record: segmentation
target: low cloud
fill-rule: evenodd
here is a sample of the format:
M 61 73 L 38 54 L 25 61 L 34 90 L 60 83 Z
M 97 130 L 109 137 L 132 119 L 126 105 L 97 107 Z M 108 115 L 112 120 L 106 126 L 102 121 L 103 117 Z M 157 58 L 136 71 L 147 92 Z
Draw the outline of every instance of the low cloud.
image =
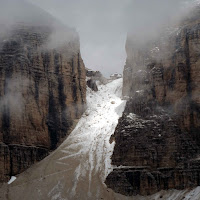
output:
M 26 91 L 25 88 L 29 86 L 29 80 L 27 79 L 20 79 L 14 78 L 12 79 L 7 79 L 5 83 L 4 93 L 0 98 L 0 111 L 2 112 L 6 110 L 8 110 L 4 108 L 9 108 L 9 110 L 13 112 L 13 113 L 17 113 L 18 115 L 22 114 L 25 108 L 23 93 L 23 90 Z
M 0 0 L 1 4 L 0 13 L 0 25 L 2 21 L 12 24 L 15 20 L 22 21 L 24 20 L 28 23 L 44 25 L 53 24 L 54 25 L 61 23 L 75 28 L 80 36 L 81 50 L 86 67 L 101 71 L 105 75 L 109 76 L 110 73 L 117 72 L 122 72 L 126 60 L 125 45 L 127 33 L 131 33 L 136 41 L 145 41 L 156 37 L 157 35 L 169 22 L 174 20 L 181 12 L 183 8 L 199 2 L 195 0 L 111 0 L 57 0 Z M 71 34 L 67 35 L 64 31 L 58 31 L 59 28 L 55 26 L 55 30 L 51 36 L 51 40 L 48 45 L 50 48 L 59 46 L 68 41 L 71 40 Z M 54 16 L 59 20 L 55 21 Z M 31 2 L 34 6 L 26 2 Z M 38 10 L 38 7 L 43 8 Z

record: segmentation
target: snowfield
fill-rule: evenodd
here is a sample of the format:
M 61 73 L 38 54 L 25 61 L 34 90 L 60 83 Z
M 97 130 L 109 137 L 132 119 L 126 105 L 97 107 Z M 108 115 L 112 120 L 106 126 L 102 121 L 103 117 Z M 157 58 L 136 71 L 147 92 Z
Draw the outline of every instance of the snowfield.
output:
M 8 184 L 10 184 L 16 180 L 16 177 L 14 176 L 12 176 L 10 180 L 9 179 Z
M 14 177 L 10 180 L 9 184 L 4 184 L 0 189 L 0 199 L 19 200 L 90 200 L 98 200 L 102 199 L 107 200 L 156 200 L 160 199 L 167 200 L 200 200 L 200 186 L 193 190 L 177 191 L 176 190 L 162 191 L 154 195 L 147 197 L 138 196 L 134 197 L 126 197 L 115 193 L 106 187 L 104 181 L 109 172 L 113 170 L 110 159 L 113 152 L 114 144 L 109 142 L 111 136 L 114 132 L 118 122 L 118 120 L 124 110 L 126 102 L 121 99 L 122 87 L 122 79 L 119 79 L 105 85 L 99 85 L 99 92 L 93 92 L 88 87 L 87 94 L 87 109 L 68 138 L 64 141 L 62 145 L 49 156 L 26 171 L 18 176 L 14 182 Z M 135 117 L 133 113 L 128 116 L 133 119 Z
M 63 156 L 58 159 L 58 163 L 65 163 L 69 158 L 73 158 L 79 160 L 79 165 L 76 167 L 74 175 L 74 184 L 71 193 L 71 197 L 75 197 L 76 193 L 77 185 L 80 179 L 87 176 L 88 186 L 88 197 L 92 196 L 91 187 L 93 177 L 97 174 L 103 183 L 109 172 L 112 171 L 111 160 L 110 158 L 113 152 L 114 142 L 111 144 L 109 143 L 110 137 L 114 132 L 118 122 L 119 117 L 122 115 L 126 102 L 126 101 L 121 100 L 122 83 L 122 79 L 119 79 L 105 85 L 98 85 L 99 91 L 95 92 L 88 88 L 87 89 L 87 109 L 74 130 L 65 142 L 61 145 Z

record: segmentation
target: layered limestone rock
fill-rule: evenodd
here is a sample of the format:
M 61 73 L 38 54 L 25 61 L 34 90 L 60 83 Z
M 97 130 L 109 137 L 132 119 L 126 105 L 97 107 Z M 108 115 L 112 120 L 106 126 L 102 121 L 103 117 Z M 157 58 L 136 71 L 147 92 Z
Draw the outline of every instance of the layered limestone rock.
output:
M 115 132 L 114 137 L 116 143 L 112 157 L 112 164 L 115 166 L 113 172 L 109 174 L 106 180 L 107 186 L 116 192 L 126 195 L 149 195 L 164 189 L 183 189 L 193 187 L 200 184 L 200 161 L 198 157 L 200 150 L 199 146 L 187 132 L 181 131 L 169 113 L 168 113 L 154 101 L 147 99 L 148 93 L 142 94 L 135 94 L 135 97 L 128 101 L 123 115 L 119 122 Z
M 131 37 L 128 38 L 126 47 L 127 53 L 127 60 L 124 72 L 124 83 L 123 94 L 128 100 L 125 111 L 121 119 L 112 138 L 116 143 L 112 157 L 112 164 L 115 166 L 113 171 L 107 176 L 106 184 L 116 192 L 126 195 L 138 195 L 136 194 L 148 195 L 164 189 L 182 189 L 194 187 L 200 185 L 200 163 L 199 159 L 200 145 L 200 97 L 199 92 L 200 72 L 200 21 L 199 8 L 195 8 L 192 14 L 180 23 L 178 27 L 172 31 L 168 30 L 156 41 L 140 44 Z
M 65 137 L 69 134 L 73 124 L 82 114 L 84 110 L 86 101 L 86 78 L 85 67 L 80 54 L 79 39 L 77 33 L 73 30 L 58 24 L 59 30 L 55 30 L 54 26 L 48 23 L 46 25 L 34 23 L 33 24 L 20 22 L 9 27 L 9 32 L 1 37 L 0 44 L 0 139 L 0 181 L 8 180 L 11 176 L 20 173 L 34 163 L 44 158 L 49 152 L 57 147 Z M 67 35 L 67 40 L 62 39 L 61 35 Z M 57 33 L 61 30 L 61 34 Z

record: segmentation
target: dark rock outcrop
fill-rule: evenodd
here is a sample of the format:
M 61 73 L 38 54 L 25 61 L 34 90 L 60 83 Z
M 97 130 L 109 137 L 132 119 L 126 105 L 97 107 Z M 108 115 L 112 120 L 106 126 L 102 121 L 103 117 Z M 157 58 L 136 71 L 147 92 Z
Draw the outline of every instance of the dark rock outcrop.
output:
M 88 69 L 86 71 L 86 76 L 88 77 L 88 81 L 90 79 L 96 82 L 98 81 L 100 84 L 107 84 L 108 83 L 108 79 L 104 77 L 100 71 L 95 71 Z
M 140 94 L 138 97 L 136 93 L 135 97 L 128 101 L 123 115 L 116 129 L 114 136 L 116 144 L 112 158 L 112 163 L 115 167 L 113 172 L 109 174 L 106 180 L 106 184 L 116 192 L 126 195 L 135 195 L 139 194 L 144 195 L 148 195 L 164 189 L 183 189 L 198 185 L 200 180 L 200 160 L 196 158 L 200 152 L 199 146 L 187 132 L 182 131 L 168 113 L 154 101 L 146 99 L 148 94 Z
M 94 70 L 87 69 L 86 72 L 86 76 L 89 77 L 96 77 L 94 78 L 99 79 L 103 76 L 102 75 L 100 71 L 92 71 Z
M 87 86 L 93 90 L 94 91 L 98 91 L 98 88 L 95 80 L 91 78 L 92 79 L 87 80 Z
M 19 174 L 35 162 L 44 158 L 49 152 L 57 147 L 70 132 L 74 121 L 80 117 L 85 109 L 86 97 L 86 76 L 85 67 L 80 55 L 79 38 L 75 31 L 61 25 L 57 25 L 64 35 L 68 35 L 68 41 L 63 40 L 61 44 L 55 44 L 57 35 L 55 35 L 55 27 L 49 23 L 40 25 L 36 23 L 20 23 L 14 25 L 9 29 L 9 33 L 1 37 L 0 46 L 0 142 L 0 181 L 6 181 L 13 175 Z
M 98 91 L 98 87 L 97 84 L 106 84 L 108 83 L 108 79 L 107 79 L 102 75 L 100 71 L 95 71 L 88 69 L 86 69 L 87 82 L 87 86 L 93 90 L 94 91 Z
M 200 148 L 200 94 L 199 96 L 200 66 L 199 62 L 200 54 L 199 48 L 200 34 L 200 21 L 199 8 L 195 8 L 191 16 L 181 22 L 179 28 L 171 32 L 165 33 L 156 41 L 140 45 L 130 37 L 127 41 L 127 62 L 124 71 L 124 83 L 123 94 L 128 100 L 123 116 L 120 120 L 113 137 L 116 143 L 112 157 L 112 164 L 115 166 L 114 171 L 109 174 L 106 180 L 107 186 L 117 192 L 126 195 L 149 195 L 154 193 L 163 189 L 182 189 L 194 187 L 200 185 L 200 162 L 199 158 Z

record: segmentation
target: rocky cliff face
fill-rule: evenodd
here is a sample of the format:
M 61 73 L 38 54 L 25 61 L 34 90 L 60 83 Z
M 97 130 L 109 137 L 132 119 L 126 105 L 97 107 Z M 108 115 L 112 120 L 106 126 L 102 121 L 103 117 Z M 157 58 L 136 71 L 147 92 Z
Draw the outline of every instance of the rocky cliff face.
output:
M 78 34 L 70 29 L 64 29 L 64 33 L 68 34 L 70 32 L 73 36 L 70 40 L 55 48 L 52 46 L 54 31 L 52 27 L 48 25 L 47 26 L 31 25 L 21 23 L 13 25 L 6 36 L 2 37 L 0 43 L 0 137 L 0 181 L 8 180 L 10 176 L 20 173 L 31 165 L 47 156 L 49 151 L 55 149 L 58 145 L 70 132 L 74 121 L 82 115 L 85 106 L 86 96 L 85 67 L 80 55 Z
M 199 8 L 195 8 L 192 14 L 181 22 L 179 26 L 172 31 L 165 32 L 157 41 L 147 43 L 139 44 L 131 37 L 128 38 L 126 47 L 127 53 L 127 60 L 124 72 L 124 83 L 123 94 L 128 100 L 124 114 L 120 120 L 113 137 L 116 143 L 112 157 L 112 163 L 115 167 L 113 172 L 107 177 L 106 184 L 116 192 L 128 195 L 138 195 L 136 194 L 148 195 L 164 189 L 183 189 L 200 185 L 199 155 L 200 149 L 200 97 L 199 92 L 200 72 L 200 21 Z

